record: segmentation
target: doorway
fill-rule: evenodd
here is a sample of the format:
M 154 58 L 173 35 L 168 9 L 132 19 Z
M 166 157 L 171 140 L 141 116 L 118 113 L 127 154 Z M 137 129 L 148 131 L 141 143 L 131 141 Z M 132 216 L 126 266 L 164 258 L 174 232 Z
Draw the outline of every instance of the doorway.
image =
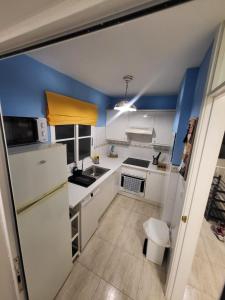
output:
M 198 167 L 196 180 L 193 184 L 194 188 L 191 201 L 190 210 L 188 216 L 188 222 L 184 231 L 184 236 L 175 277 L 174 285 L 172 289 L 171 299 L 182 299 L 184 287 L 188 279 L 188 275 L 191 270 L 191 265 L 200 231 L 204 215 L 206 204 L 210 189 L 221 145 L 223 138 L 225 127 L 225 121 L 224 117 L 225 107 L 225 98 L 224 87 L 215 94 L 207 98 L 205 109 L 207 113 L 203 117 L 203 123 L 206 122 L 205 127 L 206 135 L 201 134 L 200 138 L 203 138 L 203 143 L 195 146 L 198 148 L 196 152 L 202 150 L 199 167 Z M 184 206 L 183 212 L 188 210 Z M 192 162 L 194 165 L 194 158 Z M 189 185 L 189 191 L 191 189 Z
M 225 201 L 224 164 L 225 160 L 224 151 L 224 138 L 223 141 L 217 163 L 211 186 L 207 204 L 196 251 L 192 266 L 192 270 L 189 279 L 188 284 L 185 290 L 185 300 L 205 297 L 205 299 L 219 299 L 224 285 L 225 279 L 224 275 L 225 259 L 224 229 L 225 217 L 224 213 L 225 209 L 224 205 Z

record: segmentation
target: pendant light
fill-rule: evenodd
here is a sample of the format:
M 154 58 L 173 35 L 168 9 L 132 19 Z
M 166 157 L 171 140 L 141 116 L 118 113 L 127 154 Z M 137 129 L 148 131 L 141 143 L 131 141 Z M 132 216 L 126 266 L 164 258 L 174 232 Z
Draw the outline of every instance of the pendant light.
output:
M 133 80 L 133 76 L 131 75 L 127 75 L 123 77 L 123 79 L 125 82 L 125 94 L 124 99 L 122 99 L 114 106 L 114 110 L 123 111 L 135 111 L 137 110 L 136 106 L 132 103 L 132 101 L 129 102 L 128 100 L 127 93 L 128 89 L 128 85 L 131 80 Z

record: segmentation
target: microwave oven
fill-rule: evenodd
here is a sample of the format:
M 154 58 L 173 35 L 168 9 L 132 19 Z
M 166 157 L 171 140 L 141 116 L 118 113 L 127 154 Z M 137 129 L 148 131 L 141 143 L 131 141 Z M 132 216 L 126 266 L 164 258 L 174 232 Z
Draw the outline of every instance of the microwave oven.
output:
M 4 116 L 3 119 L 6 138 L 7 143 L 8 147 L 15 146 L 24 145 L 34 143 L 43 142 L 47 142 L 48 140 L 48 135 L 47 122 L 45 118 L 40 118 L 20 117 L 8 116 Z

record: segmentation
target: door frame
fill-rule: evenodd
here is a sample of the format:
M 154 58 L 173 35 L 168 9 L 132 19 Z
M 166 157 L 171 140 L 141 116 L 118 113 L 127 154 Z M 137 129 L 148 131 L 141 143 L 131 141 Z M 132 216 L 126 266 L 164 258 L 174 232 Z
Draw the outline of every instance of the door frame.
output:
M 20 300 L 28 299 L 28 295 L 27 291 L 26 282 L 24 274 L 22 257 L 21 252 L 17 227 L 15 211 L 13 199 L 12 188 L 10 180 L 8 158 L 7 153 L 7 149 L 3 124 L 2 112 L 1 107 L 1 101 L 0 104 L 0 180 L 0 226 L 0 230 L 3 234 L 2 239 L 3 244 L 0 245 L 0 250 L 2 249 L 7 254 L 3 268 L 0 268 L 0 274 L 3 279 L 6 275 L 8 278 L 3 290 L 1 293 L 8 293 L 10 288 L 10 295 L 14 295 L 12 299 Z M 20 283 L 19 280 L 18 275 L 20 278 Z
M 211 147 L 211 165 L 206 167 L 205 158 L 205 154 L 207 149 L 209 136 L 211 128 L 217 125 L 211 123 L 214 117 L 214 111 L 218 102 L 225 94 L 225 83 L 211 93 L 211 90 L 217 61 L 223 33 L 224 25 L 223 23 L 219 28 L 217 35 L 215 39 L 212 54 L 206 88 L 197 130 L 187 181 L 187 185 L 182 214 L 189 217 L 187 223 L 180 221 L 178 234 L 170 271 L 168 277 L 166 287 L 166 298 L 172 300 L 178 300 L 182 299 L 191 268 L 198 240 L 207 202 L 212 179 L 214 173 L 219 152 L 219 147 L 221 146 L 222 138 L 219 142 L 219 146 Z M 204 191 L 199 196 L 199 191 L 201 184 L 202 168 L 208 171 L 204 175 Z

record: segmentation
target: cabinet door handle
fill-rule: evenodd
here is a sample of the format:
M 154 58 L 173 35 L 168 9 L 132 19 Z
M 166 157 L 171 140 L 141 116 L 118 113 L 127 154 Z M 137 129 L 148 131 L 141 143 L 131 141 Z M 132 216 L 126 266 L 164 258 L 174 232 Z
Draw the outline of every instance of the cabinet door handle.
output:
M 100 188 L 97 188 L 96 190 L 92 192 L 92 195 L 95 196 L 100 192 Z
M 42 160 L 38 162 L 40 163 L 38 164 L 44 164 L 48 161 L 44 160 Z
M 87 199 L 82 202 L 82 206 L 86 206 L 92 199 L 90 195 L 88 198 L 89 199 Z

